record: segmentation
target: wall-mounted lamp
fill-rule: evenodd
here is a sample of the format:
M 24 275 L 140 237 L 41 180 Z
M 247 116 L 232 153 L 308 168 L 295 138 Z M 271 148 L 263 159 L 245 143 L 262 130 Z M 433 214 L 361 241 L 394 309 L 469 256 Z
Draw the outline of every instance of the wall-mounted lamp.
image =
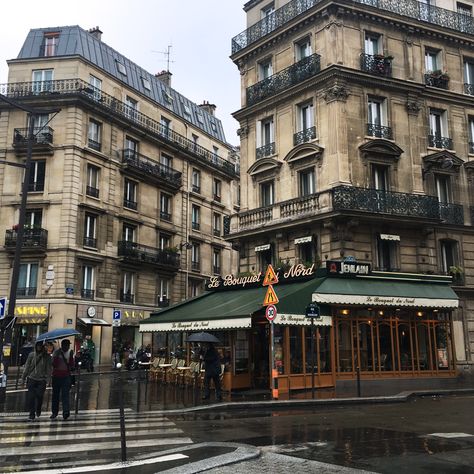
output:
M 184 247 L 187 251 L 188 250 L 192 248 L 192 244 L 186 241 L 185 242 L 181 242 L 179 246 L 180 249 L 182 250 Z
M 342 309 L 341 312 L 341 314 L 345 315 L 349 315 L 349 309 Z
M 415 314 L 419 317 L 422 317 L 423 316 L 423 312 L 419 311 Z

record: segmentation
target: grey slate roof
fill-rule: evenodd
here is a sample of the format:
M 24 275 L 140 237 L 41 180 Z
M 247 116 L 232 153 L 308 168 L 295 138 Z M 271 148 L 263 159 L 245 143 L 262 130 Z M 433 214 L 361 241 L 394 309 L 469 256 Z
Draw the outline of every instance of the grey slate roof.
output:
M 220 141 L 226 142 L 221 121 L 204 110 L 196 104 L 165 84 L 157 78 L 79 26 L 65 26 L 61 27 L 40 28 L 30 30 L 17 59 L 42 58 L 41 50 L 44 43 L 44 33 L 59 32 L 59 38 L 56 49 L 55 57 L 79 55 L 133 89 L 150 98 L 161 106 L 173 112 L 180 117 Z M 121 63 L 125 68 L 127 74 L 120 74 L 116 63 Z M 145 89 L 142 78 L 148 80 L 152 90 Z

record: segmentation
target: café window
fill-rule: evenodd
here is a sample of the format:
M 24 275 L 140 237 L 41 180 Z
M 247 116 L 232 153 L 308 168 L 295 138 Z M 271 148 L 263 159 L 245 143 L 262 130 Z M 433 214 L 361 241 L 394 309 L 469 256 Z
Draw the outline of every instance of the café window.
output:
M 249 343 L 247 333 L 247 331 L 237 330 L 235 336 L 235 375 L 246 373 L 249 371 Z

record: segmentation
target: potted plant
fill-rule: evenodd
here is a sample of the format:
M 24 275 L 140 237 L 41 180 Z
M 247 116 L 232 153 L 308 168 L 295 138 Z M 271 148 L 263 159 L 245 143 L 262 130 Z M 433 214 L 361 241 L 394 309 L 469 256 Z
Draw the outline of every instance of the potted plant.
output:
M 453 265 L 455 266 L 450 266 L 449 269 L 448 273 L 451 275 L 453 279 L 453 283 L 461 283 L 463 280 L 463 276 L 464 272 L 462 267 Z

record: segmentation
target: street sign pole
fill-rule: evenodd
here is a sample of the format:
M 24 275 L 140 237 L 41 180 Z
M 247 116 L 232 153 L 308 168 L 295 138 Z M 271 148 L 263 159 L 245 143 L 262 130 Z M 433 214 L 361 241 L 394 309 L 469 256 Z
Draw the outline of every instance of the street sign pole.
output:
M 271 363 L 272 385 L 272 399 L 278 399 L 278 376 L 276 368 L 275 360 L 275 356 L 274 333 L 274 324 L 273 319 L 270 323 L 270 329 L 271 351 Z
M 316 398 L 315 397 L 315 366 L 314 342 L 314 318 L 311 318 L 311 368 L 312 366 L 311 375 L 312 395 L 312 399 Z

